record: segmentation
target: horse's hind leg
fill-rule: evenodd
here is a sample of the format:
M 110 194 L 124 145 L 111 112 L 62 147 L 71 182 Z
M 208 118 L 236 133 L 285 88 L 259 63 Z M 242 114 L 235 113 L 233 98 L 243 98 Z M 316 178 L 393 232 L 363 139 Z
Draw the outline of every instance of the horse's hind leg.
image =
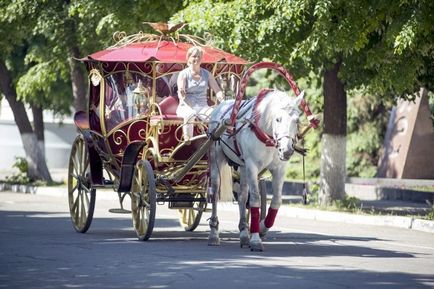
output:
M 209 220 L 210 232 L 208 240 L 208 245 L 211 246 L 219 246 L 220 244 L 219 231 L 219 223 L 217 215 L 217 204 L 218 194 L 213 201 L 212 204 L 212 212 L 211 216 Z
M 251 220 L 250 221 L 250 231 L 251 235 L 250 242 L 250 247 L 251 251 L 263 251 L 263 245 L 259 235 L 260 211 L 260 197 L 258 184 L 257 179 L 258 172 L 256 167 L 254 163 L 249 162 L 248 164 L 246 160 L 246 172 L 249 191 L 250 200 L 249 200 Z
M 244 169 L 244 167 L 240 167 L 240 191 L 238 197 L 239 212 L 240 216 L 239 224 L 240 236 L 239 235 L 240 241 L 240 247 L 249 246 L 250 244 L 250 239 L 247 221 L 247 212 L 246 205 L 248 197 L 248 188 L 246 180 L 246 175 Z
M 208 246 L 220 246 L 219 229 L 219 223 L 217 213 L 217 206 L 219 198 L 220 183 L 221 181 L 220 177 L 219 168 L 220 161 L 217 154 L 222 152 L 218 149 L 217 144 L 213 144 L 211 148 L 209 153 L 210 163 L 210 173 L 211 177 L 210 190 L 211 190 L 210 194 L 212 205 L 212 211 L 211 216 L 209 220 L 210 231 L 208 241 Z

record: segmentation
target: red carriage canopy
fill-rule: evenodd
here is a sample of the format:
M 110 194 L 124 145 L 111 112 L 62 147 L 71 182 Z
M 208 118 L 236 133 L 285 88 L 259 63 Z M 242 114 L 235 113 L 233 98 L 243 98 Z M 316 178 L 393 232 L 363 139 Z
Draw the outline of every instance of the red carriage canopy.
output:
M 83 61 L 114 62 L 142 62 L 157 61 L 165 63 L 186 63 L 186 55 L 189 48 L 193 46 L 193 44 L 182 42 L 177 43 L 170 41 L 150 41 L 130 44 L 125 46 L 115 48 L 111 48 L 94 53 L 83 59 Z M 207 46 L 202 46 L 203 50 L 204 50 L 203 63 L 217 63 L 221 62 L 231 64 L 245 64 L 249 63 L 248 61 L 219 49 Z

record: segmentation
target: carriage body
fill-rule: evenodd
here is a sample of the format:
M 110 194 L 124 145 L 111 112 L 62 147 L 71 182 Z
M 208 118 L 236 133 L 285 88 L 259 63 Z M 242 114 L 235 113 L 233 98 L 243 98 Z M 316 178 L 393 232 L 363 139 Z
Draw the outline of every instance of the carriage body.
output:
M 87 112 L 77 112 L 74 118 L 80 134 L 74 143 L 71 155 L 69 178 L 69 198 L 71 215 L 75 229 L 80 232 L 85 232 L 89 228 L 93 213 L 95 192 L 99 187 L 109 187 L 118 192 L 121 205 L 121 212 L 126 212 L 122 205 L 125 195 L 135 196 L 132 191 L 139 190 L 137 181 L 139 166 L 147 175 L 145 187 L 155 186 L 155 202 L 169 202 L 169 207 L 180 209 L 182 214 L 190 214 L 195 202 L 204 209 L 208 170 L 206 154 L 192 156 L 203 148 L 208 139 L 206 122 L 195 122 L 194 137 L 188 142 L 182 141 L 182 131 L 183 119 L 176 115 L 177 100 L 176 81 L 178 72 L 185 68 L 187 51 L 193 44 L 163 40 L 134 43 L 97 52 L 82 59 L 87 69 L 89 77 L 89 99 Z M 204 46 L 203 67 L 212 73 L 228 97 L 236 95 L 241 77 L 245 70 L 246 61 L 223 51 L 210 47 Z M 83 194 L 86 200 L 84 210 L 79 203 Z M 209 103 L 215 103 L 215 97 L 210 90 Z M 189 229 L 193 229 L 188 220 L 184 225 Z M 154 185 L 148 183 L 151 178 Z

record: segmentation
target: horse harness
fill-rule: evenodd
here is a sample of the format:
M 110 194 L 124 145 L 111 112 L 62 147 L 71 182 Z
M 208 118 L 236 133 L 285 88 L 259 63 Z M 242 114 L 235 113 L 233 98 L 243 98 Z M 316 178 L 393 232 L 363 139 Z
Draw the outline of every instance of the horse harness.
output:
M 257 97 L 246 100 L 241 103 L 237 118 L 238 121 L 242 120 L 242 124 L 232 132 L 229 134 L 224 134 L 228 137 L 228 141 L 231 138 L 233 146 L 229 144 L 220 137 L 219 142 L 223 143 L 237 158 L 239 162 L 235 161 L 227 156 L 225 153 L 225 155 L 228 161 L 231 166 L 241 166 L 244 164 L 244 160 L 242 157 L 242 153 L 238 144 L 237 138 L 237 134 L 248 124 L 250 129 L 254 132 L 257 138 L 268 147 L 277 147 L 277 141 L 274 137 L 269 135 L 262 130 L 259 126 L 259 121 L 261 116 L 258 110 L 259 105 L 265 97 L 267 93 L 271 92 L 273 89 L 262 89 L 259 93 Z M 222 118 L 229 113 L 229 111 L 233 108 L 234 104 L 231 104 L 222 115 Z M 242 118 L 252 109 L 251 116 L 252 114 L 252 118 Z

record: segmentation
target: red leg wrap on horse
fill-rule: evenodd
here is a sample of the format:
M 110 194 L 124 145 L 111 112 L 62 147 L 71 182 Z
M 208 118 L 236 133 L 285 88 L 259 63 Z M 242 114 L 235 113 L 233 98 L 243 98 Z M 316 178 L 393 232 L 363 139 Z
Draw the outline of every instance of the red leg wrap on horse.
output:
M 264 224 L 267 228 L 271 228 L 273 226 L 278 210 L 279 209 L 274 209 L 270 207 L 268 211 L 267 215 L 265 219 Z
M 258 233 L 259 231 L 259 225 L 260 215 L 259 208 L 257 207 L 253 207 L 251 208 L 250 209 L 251 218 L 250 227 L 250 233 Z

